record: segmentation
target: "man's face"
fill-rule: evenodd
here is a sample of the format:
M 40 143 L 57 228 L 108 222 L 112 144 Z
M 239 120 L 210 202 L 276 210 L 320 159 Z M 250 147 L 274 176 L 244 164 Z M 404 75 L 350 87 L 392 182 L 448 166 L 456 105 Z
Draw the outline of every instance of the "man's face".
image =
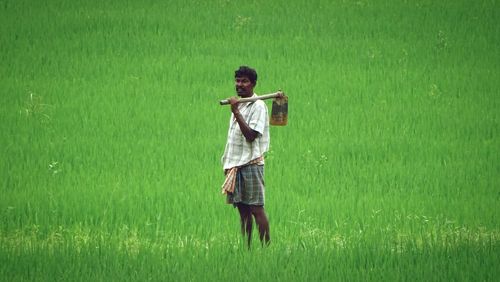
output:
M 254 85 L 246 76 L 241 76 L 243 77 L 236 77 L 235 80 L 235 86 L 238 96 L 243 97 L 250 97 L 253 95 L 253 91 Z

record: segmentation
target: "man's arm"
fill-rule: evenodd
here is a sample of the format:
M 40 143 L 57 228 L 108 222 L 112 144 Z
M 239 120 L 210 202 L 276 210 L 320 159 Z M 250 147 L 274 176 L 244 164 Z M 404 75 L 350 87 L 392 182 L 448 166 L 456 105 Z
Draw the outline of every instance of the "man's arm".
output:
M 241 131 L 245 138 L 248 142 L 253 142 L 257 137 L 259 133 L 256 131 L 250 128 L 239 111 L 238 107 L 237 100 L 235 97 L 231 97 L 229 101 L 231 105 L 231 109 L 239 126 Z

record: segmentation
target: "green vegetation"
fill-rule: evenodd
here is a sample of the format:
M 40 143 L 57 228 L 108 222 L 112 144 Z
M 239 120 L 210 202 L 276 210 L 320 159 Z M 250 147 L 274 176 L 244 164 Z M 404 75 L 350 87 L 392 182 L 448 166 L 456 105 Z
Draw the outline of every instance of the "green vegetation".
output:
M 0 276 L 3 281 L 47 280 L 226 281 L 232 280 L 255 281 L 368 281 L 418 280 L 423 281 L 492 281 L 500 276 L 500 90 L 500 4 L 497 0 L 463 1 L 392 0 L 354 1 L 215 0 L 211 1 L 124 1 L 0 0 Z M 259 74 L 257 93 L 267 93 L 282 89 L 289 95 L 289 126 L 271 128 L 271 149 L 266 159 L 266 206 L 271 226 L 272 245 L 262 250 L 255 235 L 253 248 L 248 252 L 240 235 L 237 211 L 225 204 L 219 190 L 224 178 L 220 162 L 226 138 L 229 108 L 218 106 L 218 100 L 234 95 L 233 70 L 244 64 L 255 67 Z

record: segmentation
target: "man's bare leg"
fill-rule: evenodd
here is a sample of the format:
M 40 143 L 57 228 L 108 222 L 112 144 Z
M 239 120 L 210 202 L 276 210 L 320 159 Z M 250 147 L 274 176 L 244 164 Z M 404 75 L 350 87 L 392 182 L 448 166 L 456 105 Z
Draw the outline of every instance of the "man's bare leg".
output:
M 252 235 L 253 224 L 252 211 L 251 206 L 242 203 L 238 203 L 237 206 L 240 214 L 241 226 L 241 230 L 243 237 L 247 236 L 248 240 L 247 243 L 249 248 L 250 248 Z
M 259 237 L 262 244 L 269 245 L 270 241 L 269 224 L 265 211 L 263 206 L 251 206 L 251 213 L 255 218 L 256 223 L 259 229 Z

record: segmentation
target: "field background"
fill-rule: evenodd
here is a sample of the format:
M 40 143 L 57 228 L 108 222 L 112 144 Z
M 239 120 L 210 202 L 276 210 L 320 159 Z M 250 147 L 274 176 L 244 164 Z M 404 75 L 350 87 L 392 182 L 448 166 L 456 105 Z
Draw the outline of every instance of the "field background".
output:
M 152 1 L 98 1 L 0 0 L 0 279 L 6 281 L 44 280 L 53 281 L 107 281 L 112 280 L 163 281 L 282 281 L 351 280 L 491 281 L 500 276 L 500 27 L 500 4 L 498 0 L 460 1 L 389 0 L 365 1 L 274 0 Z M 253 248 L 248 252 L 240 235 L 237 211 L 225 204 L 219 188 L 223 180 L 220 158 L 224 147 L 230 110 L 217 104 L 220 99 L 234 95 L 233 71 L 241 64 L 255 67 L 259 75 L 256 92 L 261 94 L 283 89 L 289 96 L 289 126 L 271 128 L 271 149 L 266 159 L 266 208 L 271 226 L 272 246 L 262 250 L 255 235 Z

